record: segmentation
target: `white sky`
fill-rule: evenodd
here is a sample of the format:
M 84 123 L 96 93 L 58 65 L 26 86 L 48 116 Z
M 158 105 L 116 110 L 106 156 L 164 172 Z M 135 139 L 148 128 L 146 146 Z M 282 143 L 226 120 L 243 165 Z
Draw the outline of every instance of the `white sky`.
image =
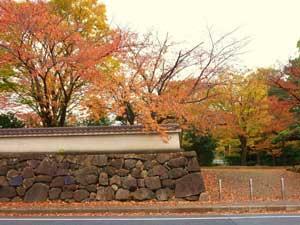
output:
M 221 33 L 229 32 L 235 28 L 240 27 L 239 31 L 235 35 L 236 38 L 250 37 L 251 41 L 247 48 L 248 52 L 241 56 L 241 66 L 245 66 L 250 69 L 256 67 L 264 67 L 276 65 L 278 62 L 285 63 L 290 57 L 296 53 L 296 44 L 300 37 L 300 0 L 184 0 L 101 0 L 106 4 L 109 22 L 117 25 L 129 27 L 139 32 L 145 32 L 153 29 L 161 33 L 169 33 L 175 41 L 188 41 L 192 43 L 197 43 L 204 39 L 207 25 L 212 26 L 214 31 Z

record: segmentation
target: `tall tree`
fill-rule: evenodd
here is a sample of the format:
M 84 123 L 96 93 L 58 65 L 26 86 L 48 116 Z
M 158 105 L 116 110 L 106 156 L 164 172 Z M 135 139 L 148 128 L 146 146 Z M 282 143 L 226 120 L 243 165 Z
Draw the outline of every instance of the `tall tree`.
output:
M 71 107 L 77 104 L 86 83 L 92 76 L 101 76 L 101 71 L 98 66 L 117 49 L 119 42 L 118 36 L 105 37 L 105 41 L 100 41 L 82 35 L 79 31 L 85 28 L 85 24 L 83 24 L 78 21 L 71 23 L 64 18 L 53 12 L 53 7 L 46 2 L 42 1 L 28 1 L 20 3 L 10 0 L 5 0 L 0 2 L 0 67 L 3 68 L 9 66 L 13 72 L 9 77 L 5 76 L 1 76 L 2 82 L 6 83 L 12 93 L 16 94 L 22 103 L 27 105 L 33 109 L 39 116 L 44 126 L 64 126 L 67 115 Z
M 109 102 L 109 110 L 120 116 L 124 122 L 130 124 L 141 123 L 152 129 L 159 129 L 159 123 L 176 122 L 181 124 L 185 124 L 190 120 L 192 111 L 191 108 L 196 104 L 201 108 L 205 101 L 213 96 L 212 90 L 215 85 L 217 85 L 216 78 L 219 74 L 228 69 L 228 66 L 233 58 L 240 52 L 245 40 L 240 41 L 232 40 L 231 33 L 226 34 L 218 39 L 214 40 L 210 32 L 210 47 L 205 46 L 204 42 L 187 49 L 183 48 L 177 43 L 172 42 L 168 35 L 163 39 L 158 38 L 152 34 L 147 34 L 143 36 L 130 33 L 122 42 L 123 49 L 127 50 L 121 54 L 119 59 L 120 69 L 114 76 L 108 77 L 111 86 L 100 86 L 98 80 L 95 80 L 94 88 L 91 92 L 91 96 L 89 105 L 92 111 L 99 111 L 99 114 L 103 113 L 103 108 L 97 106 L 101 105 L 94 102 L 100 102 L 104 99 Z
M 271 145 L 271 139 L 269 138 L 273 133 L 277 133 L 287 127 L 292 121 L 292 113 L 290 113 L 286 102 L 280 101 L 275 97 L 268 97 L 268 86 L 264 74 L 264 70 L 258 70 L 257 72 L 247 75 L 237 75 L 233 74 L 229 84 L 218 87 L 221 94 L 219 100 L 217 98 L 215 105 L 216 109 L 221 110 L 226 116 L 224 122 L 224 127 L 219 130 L 219 135 L 225 137 L 237 138 L 240 142 L 241 156 L 241 164 L 246 166 L 248 152 L 257 141 L 261 145 L 256 149 L 263 148 L 262 143 Z
M 281 133 L 275 138 L 275 142 L 285 141 L 300 140 L 300 127 L 299 123 L 300 109 L 300 56 L 290 59 L 288 64 L 284 68 L 280 70 L 270 70 L 268 78 L 269 78 L 269 82 L 273 89 L 275 95 L 279 93 L 281 98 L 282 98 L 290 103 L 290 108 L 294 113 L 296 121 L 293 125 Z M 300 41 L 298 41 L 297 45 L 299 54 L 300 52 Z

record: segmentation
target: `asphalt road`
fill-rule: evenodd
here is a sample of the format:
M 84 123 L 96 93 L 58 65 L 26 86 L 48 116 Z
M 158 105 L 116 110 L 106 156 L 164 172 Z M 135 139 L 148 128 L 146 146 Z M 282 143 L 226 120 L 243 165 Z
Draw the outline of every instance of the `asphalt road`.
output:
M 250 216 L 224 216 L 194 217 L 152 217 L 130 218 L 62 218 L 16 218 L 18 219 L 10 218 L 0 218 L 0 225 L 300 225 L 300 215 L 267 215 L 263 216 L 259 215 L 254 215 Z

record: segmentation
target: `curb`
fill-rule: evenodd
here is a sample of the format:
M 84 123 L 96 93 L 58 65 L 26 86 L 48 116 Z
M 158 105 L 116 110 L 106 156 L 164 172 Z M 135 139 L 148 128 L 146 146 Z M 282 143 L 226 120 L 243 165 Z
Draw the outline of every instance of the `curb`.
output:
M 66 207 L 62 208 L 58 207 L 40 208 L 0 208 L 0 213 L 7 213 L 28 214 L 57 214 L 72 213 L 76 214 L 87 213 L 151 213 L 174 213 L 178 214 L 185 213 L 197 213 L 201 214 L 208 213 L 248 212 L 257 212 L 261 211 L 268 212 L 279 212 L 285 211 L 287 212 L 300 211 L 300 204 L 283 204 L 281 205 L 222 205 L 196 206 L 192 207 L 188 206 L 170 207 L 112 207 Z

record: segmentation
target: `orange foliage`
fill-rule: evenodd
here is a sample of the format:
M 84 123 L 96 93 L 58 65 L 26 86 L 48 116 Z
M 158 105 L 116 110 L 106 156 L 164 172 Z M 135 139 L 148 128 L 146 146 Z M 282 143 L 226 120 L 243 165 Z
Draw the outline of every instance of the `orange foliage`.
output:
M 293 123 L 294 121 L 293 113 L 290 110 L 292 106 L 291 102 L 287 101 L 280 100 L 276 97 L 275 96 L 271 96 L 269 97 L 268 98 L 269 113 L 271 116 L 271 120 L 269 124 L 264 128 L 264 132 L 269 133 L 277 133 L 285 129 Z
M 259 70 L 254 73 L 243 75 L 228 74 L 221 78 L 224 79 L 228 79 L 226 85 L 218 87 L 219 96 L 213 103 L 214 107 L 219 111 L 223 112 L 224 123 L 216 129 L 215 135 L 216 135 L 223 139 L 237 139 L 240 143 L 242 165 L 246 163 L 247 155 L 249 151 L 272 151 L 272 154 L 279 154 L 280 147 L 272 144 L 272 138 L 281 131 L 285 129 L 294 122 L 293 114 L 290 110 L 291 102 L 280 100 L 274 96 L 268 96 L 269 87 L 266 79 L 264 70 Z
M 161 41 L 149 34 L 141 38 L 135 34 L 127 34 L 123 39 L 121 43 L 123 51 L 116 56 L 120 62 L 119 69 L 116 73 L 106 77 L 106 82 L 95 77 L 93 86 L 89 91 L 89 98 L 87 102 L 91 115 L 102 115 L 106 113 L 112 113 L 121 117 L 123 123 L 134 124 L 138 123 L 145 125 L 146 129 L 161 131 L 159 124 L 165 123 L 176 122 L 183 126 L 196 125 L 203 131 L 207 130 L 207 125 L 215 116 L 215 112 L 211 111 L 208 106 L 209 100 L 214 96 L 213 89 L 218 83 L 216 77 L 225 70 L 227 69 L 227 64 L 230 59 L 239 49 L 239 42 L 233 42 L 227 45 L 221 42 L 226 39 L 225 35 L 220 41 L 212 42 L 212 49 L 202 49 L 201 44 L 186 50 L 175 50 L 179 47 L 170 41 L 168 37 Z
M 40 118 L 36 113 L 32 112 L 27 112 L 29 113 L 17 113 L 16 116 L 25 123 L 25 127 L 31 128 L 34 127 L 41 127 L 42 125 L 41 119 Z
M 117 49 L 120 39 L 119 35 L 114 35 L 105 37 L 107 41 L 96 41 L 87 37 L 83 37 L 79 31 L 82 30 L 84 25 L 77 22 L 69 23 L 53 12 L 49 4 L 43 1 L 28 1 L 20 3 L 10 0 L 4 0 L 0 2 L 0 66 L 5 66 L 10 65 L 15 72 L 13 81 L 16 81 L 20 88 L 13 86 L 11 91 L 18 95 L 20 99 L 31 107 L 40 117 L 44 126 L 64 126 L 66 116 L 70 107 L 77 103 L 83 91 L 86 81 L 95 76 L 101 76 L 101 72 L 98 68 L 108 56 Z

